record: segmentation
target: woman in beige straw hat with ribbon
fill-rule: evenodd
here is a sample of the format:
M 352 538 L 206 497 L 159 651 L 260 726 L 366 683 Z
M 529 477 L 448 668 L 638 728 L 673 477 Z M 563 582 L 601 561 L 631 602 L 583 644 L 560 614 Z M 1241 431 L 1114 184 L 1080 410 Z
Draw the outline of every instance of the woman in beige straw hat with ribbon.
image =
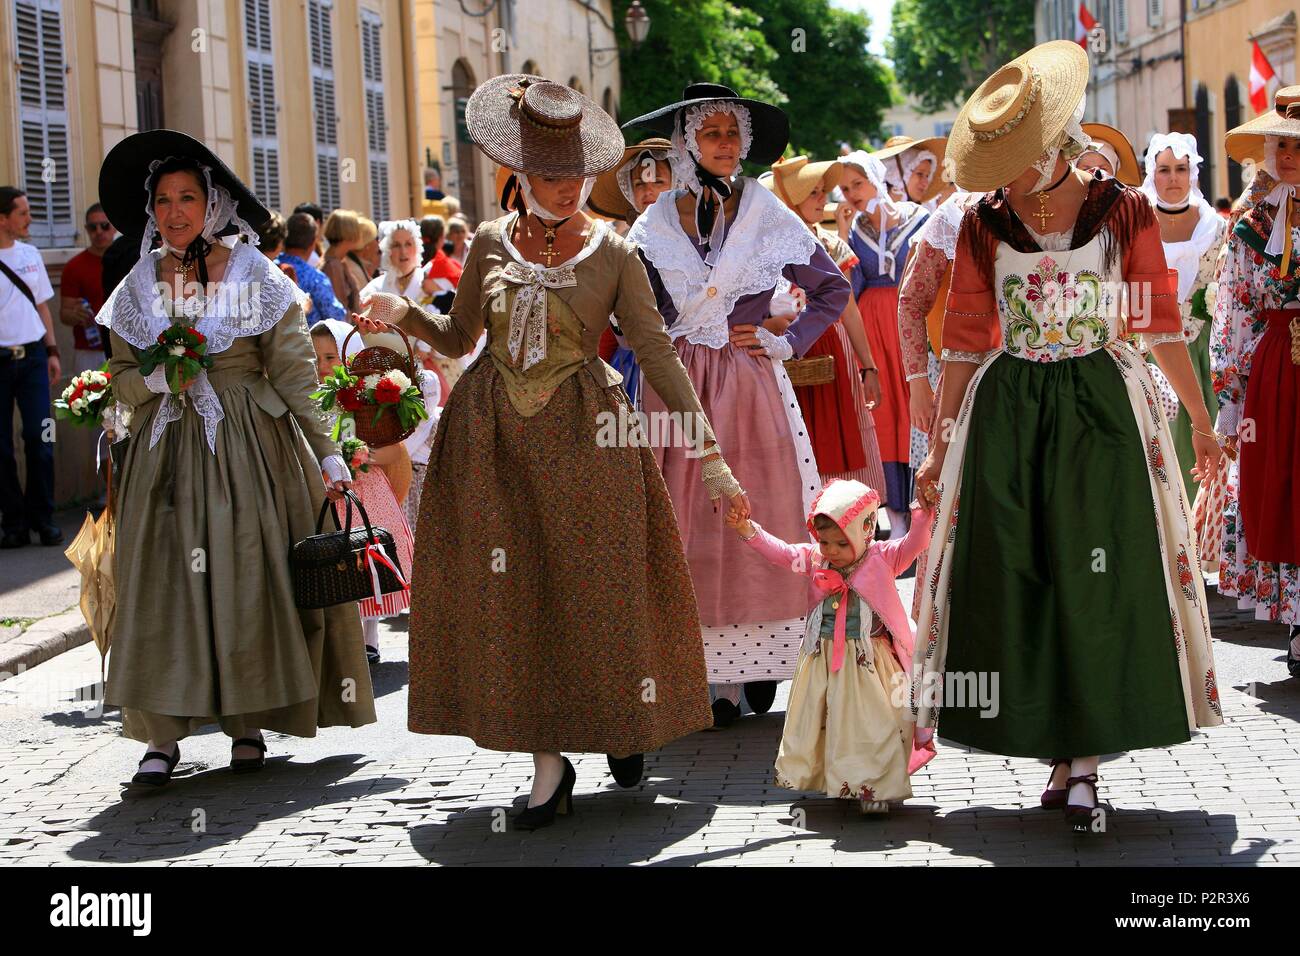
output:
M 1086 172 L 1099 169 L 1126 185 L 1137 186 L 1141 184 L 1141 173 L 1133 146 L 1120 130 L 1103 123 L 1082 123 L 1082 130 L 1089 140 L 1083 151 L 1075 160 L 1076 168 Z
M 939 418 L 955 424 L 938 432 L 917 486 L 939 508 L 922 603 L 911 703 L 921 737 L 937 729 L 958 743 L 995 753 L 1053 760 L 1052 774 L 1040 802 L 1064 811 L 1076 833 L 1105 830 L 1096 795 L 1098 755 L 1174 744 L 1221 720 L 1204 592 L 1168 423 L 1156 407 L 1148 364 L 1119 335 L 1120 294 L 1128 291 L 1131 326 L 1151 337 L 1154 354 L 1193 416 L 1200 474 L 1217 467 L 1221 454 L 1182 339 L 1173 275 L 1166 266 L 1151 205 L 1142 194 L 1110 177 L 1081 173 L 1069 163 L 1088 141 L 1080 128 L 1088 71 L 1087 56 L 1077 44 L 1056 40 L 1036 47 L 992 74 L 962 107 L 948 143 L 959 187 L 991 191 L 963 219 L 942 332 L 944 371 Z M 945 699 L 944 687 L 967 684 L 987 680 L 986 692 Z
M 946 145 L 946 137 L 931 137 L 920 141 L 903 134 L 888 139 L 879 150 L 870 153 L 883 163 L 891 197 L 897 201 L 911 201 L 932 210 L 931 201 L 937 197 L 946 184 L 941 174 Z
M 451 357 L 470 351 L 486 325 L 489 343 L 458 383 L 443 411 L 429 462 L 418 527 L 411 629 L 410 729 L 419 733 L 468 736 L 485 748 L 533 753 L 535 773 L 531 795 L 513 825 L 533 830 L 570 811 L 576 773 L 562 751 L 606 753 L 617 782 L 630 787 L 642 778 L 642 754 L 712 724 L 695 598 L 671 500 L 651 451 L 636 434 L 619 434 L 616 423 L 628 421 L 627 399 L 616 373 L 596 356 L 597 342 L 613 313 L 636 351 L 646 378 L 679 417 L 695 424 L 681 433 L 701 462 L 700 493 L 748 513 L 748 502 L 725 462 L 669 338 L 637 252 L 603 223 L 580 212 L 596 176 L 619 163 L 624 147 L 617 123 L 581 93 L 538 77 L 511 73 L 482 83 L 467 103 L 466 122 L 471 138 L 490 159 L 516 172 L 525 210 L 479 225 L 450 316 L 434 315 L 397 296 L 377 294 L 357 323 L 364 332 L 389 319 Z
M 1300 676 L 1300 482 L 1300 437 L 1296 434 L 1300 412 L 1300 214 L 1300 85 L 1278 90 L 1273 109 L 1227 133 L 1227 154 L 1238 162 L 1259 164 L 1276 185 L 1238 220 L 1230 235 L 1226 258 L 1219 273 L 1210 354 L 1220 406 L 1218 426 L 1241 451 L 1229 488 L 1236 484 L 1236 501 L 1230 495 L 1225 511 L 1220 574 L 1220 593 L 1236 596 L 1240 607 L 1254 608 L 1257 617 L 1291 625 L 1287 664 L 1292 677 Z
M 838 478 L 861 481 L 873 489 L 883 489 L 884 476 L 870 410 L 879 399 L 879 377 L 856 303 L 850 297 L 840 317 L 805 353 L 804 360 L 829 355 L 833 360 L 833 378 L 820 384 L 795 385 L 795 393 L 810 434 L 822 483 Z M 837 186 L 845 167 L 834 161 L 810 163 L 806 156 L 798 156 L 773 163 L 769 187 L 811 230 L 846 276 L 858 259 L 838 233 L 820 227 L 827 194 Z

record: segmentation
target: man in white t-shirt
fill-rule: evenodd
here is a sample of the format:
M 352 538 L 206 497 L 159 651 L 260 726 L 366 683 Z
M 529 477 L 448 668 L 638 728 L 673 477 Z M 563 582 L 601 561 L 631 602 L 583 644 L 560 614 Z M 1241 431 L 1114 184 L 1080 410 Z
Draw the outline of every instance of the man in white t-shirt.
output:
M 28 237 L 31 215 L 26 193 L 14 187 L 1 186 L 0 195 L 0 431 L 0 548 L 18 548 L 30 543 L 33 530 L 43 545 L 58 545 L 64 536 L 53 520 L 54 492 L 53 430 L 46 427 L 52 419 L 51 386 L 62 375 L 48 302 L 54 294 L 39 251 L 20 240 Z M 18 478 L 13 434 L 14 405 L 21 415 L 26 469 L 25 491 Z

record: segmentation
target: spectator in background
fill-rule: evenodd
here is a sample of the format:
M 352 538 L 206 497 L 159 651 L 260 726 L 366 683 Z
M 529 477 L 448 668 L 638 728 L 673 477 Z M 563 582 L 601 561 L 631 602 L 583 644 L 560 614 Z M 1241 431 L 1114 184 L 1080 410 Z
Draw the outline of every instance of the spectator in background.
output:
M 54 466 L 53 443 L 44 439 L 45 422 L 51 416 L 51 385 L 61 377 L 61 367 L 48 302 L 54 294 L 39 250 L 19 240 L 28 237 L 31 217 L 27 194 L 16 187 L 4 186 L 0 188 L 0 533 L 0 548 L 10 549 L 29 545 L 31 531 L 37 532 L 42 545 L 52 546 L 63 542 L 63 532 L 54 524 Z M 14 405 L 21 416 L 26 470 L 26 488 L 19 483 L 13 436 Z
M 1232 200 L 1226 197 L 1221 197 L 1215 201 L 1215 209 L 1220 215 L 1226 219 L 1231 219 L 1232 209 Z
M 324 273 L 309 264 L 307 260 L 317 232 L 316 224 L 309 213 L 301 212 L 292 215 L 287 222 L 284 250 L 276 259 L 277 263 L 290 266 L 294 269 L 298 286 L 312 298 L 313 306 L 309 320 L 310 324 L 326 319 L 345 320 L 347 314 L 343 306 L 336 297 L 331 283 Z
M 101 367 L 106 359 L 104 339 L 93 319 L 107 298 L 103 285 L 103 255 L 112 244 L 117 234 L 104 212 L 101 204 L 95 203 L 86 210 L 85 227 L 89 243 L 88 247 L 68 261 L 62 272 L 60 288 L 60 321 L 73 329 L 74 353 L 70 374 L 74 375 Z
M 360 312 L 360 291 L 369 280 L 363 267 L 349 255 L 362 246 L 363 233 L 359 215 L 352 210 L 336 209 L 325 219 L 324 236 L 328 244 L 321 269 L 331 283 L 336 297 L 348 313 Z
M 470 237 L 468 221 L 461 215 L 451 217 L 446 228 L 448 241 L 443 247 L 449 258 L 463 267 L 468 254 Z
M 427 267 L 427 282 L 433 289 L 433 303 L 440 312 L 448 313 L 463 271 L 461 265 L 450 258 L 442 248 L 445 226 L 443 218 L 436 216 L 426 216 L 420 223 L 421 236 Z
M 381 267 L 381 257 L 378 228 L 374 221 L 364 216 L 360 216 L 359 221 L 361 229 L 361 242 L 359 247 L 349 254 L 349 258 L 361 269 L 365 276 L 365 282 L 369 282 L 379 274 Z
M 428 200 L 444 200 L 446 195 L 441 188 L 441 177 L 440 170 L 435 167 L 427 167 L 424 174 L 425 184 L 425 198 Z
M 279 213 L 272 211 L 271 216 L 257 231 L 259 238 L 258 249 L 269 259 L 277 263 L 278 268 L 297 286 L 297 272 L 291 265 L 279 262 L 278 258 L 283 251 L 287 232 L 286 221 Z M 310 323 L 314 300 L 299 287 L 299 302 Z
M 292 210 L 294 214 L 301 212 L 307 213 L 315 221 L 316 233 L 311 244 L 312 254 L 306 258 L 309 264 L 318 269 L 321 267 L 324 252 L 322 240 L 324 219 L 324 212 L 319 205 L 312 203 L 301 203 Z

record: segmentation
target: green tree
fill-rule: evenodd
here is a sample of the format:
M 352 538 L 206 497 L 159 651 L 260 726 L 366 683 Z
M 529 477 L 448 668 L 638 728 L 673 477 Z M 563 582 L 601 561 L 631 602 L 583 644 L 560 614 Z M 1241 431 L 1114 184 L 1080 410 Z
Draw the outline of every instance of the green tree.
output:
M 934 112 L 965 100 L 987 76 L 1034 45 L 1034 5 L 1023 0 L 897 0 L 892 11 L 891 35 L 886 45 L 901 90 L 919 99 L 923 109 Z
M 880 135 L 881 118 L 893 99 L 893 81 L 889 66 L 869 52 L 870 20 L 866 14 L 833 8 L 828 0 L 750 0 L 748 7 L 762 17 L 761 29 L 768 43 L 778 54 L 767 70 L 787 99 L 785 106 L 791 118 L 791 155 L 806 154 L 818 160 L 838 156 L 841 141 L 857 147 Z
M 620 23 L 618 28 L 622 88 L 618 119 L 623 122 L 680 99 L 684 87 L 695 82 L 713 82 L 731 87 L 741 95 L 784 106 L 785 97 L 767 70 L 778 57 L 763 35 L 758 14 L 723 0 L 643 0 L 642 4 L 652 21 L 647 41 L 634 51 Z M 616 19 L 621 19 L 623 5 L 615 3 Z

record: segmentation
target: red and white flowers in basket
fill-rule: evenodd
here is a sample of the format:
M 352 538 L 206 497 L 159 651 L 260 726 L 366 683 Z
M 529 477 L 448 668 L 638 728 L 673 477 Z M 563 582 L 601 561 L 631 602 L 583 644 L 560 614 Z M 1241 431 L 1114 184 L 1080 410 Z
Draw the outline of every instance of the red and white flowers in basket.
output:
M 333 439 L 337 441 L 341 432 L 343 419 L 373 410 L 372 425 L 388 409 L 393 409 L 404 429 L 410 429 L 428 416 L 419 387 L 401 370 L 367 374 L 364 378 L 359 378 L 343 366 L 335 366 L 332 374 L 322 381 L 320 389 L 312 394 L 312 398 L 319 401 L 322 411 L 329 412 L 337 406 L 342 410 L 335 423 Z
M 106 365 L 97 370 L 90 370 L 75 376 L 59 398 L 53 402 L 57 419 L 67 421 L 74 425 L 82 427 L 98 427 L 101 423 L 102 416 L 112 399 L 111 377 Z

